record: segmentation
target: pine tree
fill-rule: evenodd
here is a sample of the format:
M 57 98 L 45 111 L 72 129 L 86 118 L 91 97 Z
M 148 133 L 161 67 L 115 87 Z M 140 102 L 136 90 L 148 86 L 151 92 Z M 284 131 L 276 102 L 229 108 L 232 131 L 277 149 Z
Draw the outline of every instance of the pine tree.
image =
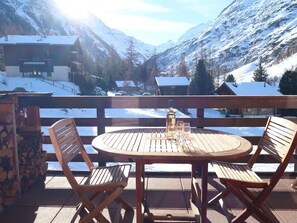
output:
M 149 78 L 149 72 L 147 66 L 147 61 L 143 62 L 145 63 L 139 65 L 138 68 L 139 72 L 138 77 L 139 81 L 141 81 L 144 85 L 144 89 L 146 92 L 146 84 Z
M 280 92 L 285 95 L 297 95 L 297 72 L 295 71 L 286 71 L 283 75 L 280 81 L 279 86 Z
M 260 58 L 259 62 L 258 67 L 255 71 L 253 75 L 253 80 L 256 82 L 263 82 L 263 81 L 265 82 L 268 76 L 267 72 L 265 68 L 263 68 L 262 63 L 262 59 Z
M 156 52 L 155 50 L 153 57 L 152 55 L 152 60 L 150 69 L 148 70 L 150 70 L 149 77 L 147 83 L 148 85 L 152 86 L 154 85 L 155 77 L 157 77 L 159 73 L 158 65 L 157 64 L 157 59 Z
M 280 81 L 279 86 L 280 92 L 285 95 L 297 95 L 297 72 L 295 71 L 286 71 L 283 75 Z M 297 109 L 280 109 L 282 117 L 283 116 L 297 116 Z
M 108 78 L 107 82 L 108 90 L 114 90 L 116 86 L 115 81 L 113 77 L 113 75 L 109 75 Z
M 234 78 L 233 74 L 229 74 L 226 79 L 225 82 L 236 82 L 235 77 Z
M 0 49 L 0 71 L 4 71 L 5 70 L 4 57 L 4 52 L 2 46 Z
M 188 67 L 187 69 L 184 53 L 181 57 L 181 59 L 178 65 L 177 70 L 177 76 L 184 77 L 188 77 Z
M 137 52 L 136 52 L 134 43 L 132 38 L 131 38 L 128 45 L 126 52 L 126 65 L 127 67 L 124 76 L 124 80 L 131 80 L 132 77 L 134 72 L 135 65 L 137 62 Z
M 196 67 L 196 69 L 193 80 L 190 83 L 189 88 L 188 90 L 190 95 L 210 95 L 214 94 L 214 85 L 212 76 L 208 73 L 206 69 L 204 64 L 204 60 L 200 59 L 197 64 Z

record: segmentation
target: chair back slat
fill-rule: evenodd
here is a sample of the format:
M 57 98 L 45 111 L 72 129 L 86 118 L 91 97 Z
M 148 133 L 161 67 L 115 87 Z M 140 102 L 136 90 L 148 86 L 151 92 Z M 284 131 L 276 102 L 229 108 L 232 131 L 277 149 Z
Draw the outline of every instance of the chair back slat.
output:
M 60 150 L 64 160 L 67 163 L 74 159 L 80 152 L 82 148 L 81 145 L 80 139 L 78 135 L 74 121 L 71 121 L 71 119 L 63 119 L 65 120 L 61 120 L 64 124 L 60 125 L 59 123 L 56 125 L 52 127 L 56 135 L 57 142 L 59 146 L 58 147 Z
M 261 150 L 262 149 L 275 158 L 280 162 L 281 162 L 285 159 L 287 155 L 290 150 L 294 149 L 295 148 L 291 148 L 296 134 L 296 125 L 290 121 L 288 120 L 276 117 L 271 117 L 267 125 L 259 146 Z
M 55 135 L 55 137 L 51 137 L 52 141 L 56 141 L 57 146 L 54 145 L 54 149 L 59 150 L 59 154 L 60 152 L 62 157 L 61 157 L 66 164 L 71 161 L 74 157 L 78 155 L 83 148 L 82 147 L 79 136 L 77 132 L 75 124 L 73 120 L 74 119 L 64 119 L 59 121 L 49 128 L 50 136 L 51 134 Z M 61 164 L 60 160 L 59 161 Z

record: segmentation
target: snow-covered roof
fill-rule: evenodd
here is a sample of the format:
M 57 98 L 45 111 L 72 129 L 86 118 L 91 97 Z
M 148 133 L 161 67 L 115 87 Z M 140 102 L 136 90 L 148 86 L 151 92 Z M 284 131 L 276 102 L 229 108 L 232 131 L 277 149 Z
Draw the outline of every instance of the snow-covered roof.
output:
M 72 45 L 77 41 L 78 37 L 76 36 L 49 36 L 31 35 L 7 35 L 0 38 L 0 45 L 4 45 L 27 44 L 40 44 L 59 45 Z
M 117 87 L 136 87 L 133 81 L 115 81 Z
M 242 82 L 238 83 L 232 82 L 225 82 L 225 83 L 236 95 L 241 96 L 245 95 L 249 95 L 270 96 L 275 96 L 282 95 L 277 89 L 268 84 L 264 82 Z
M 185 77 L 155 77 L 155 79 L 157 83 L 158 86 L 188 86 L 189 84 L 189 80 Z

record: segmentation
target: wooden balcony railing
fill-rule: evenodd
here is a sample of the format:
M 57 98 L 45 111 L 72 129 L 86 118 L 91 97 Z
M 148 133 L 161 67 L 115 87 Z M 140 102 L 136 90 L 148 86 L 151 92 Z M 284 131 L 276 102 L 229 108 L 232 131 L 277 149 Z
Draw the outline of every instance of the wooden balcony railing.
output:
M 219 108 L 237 109 L 242 110 L 252 108 L 297 109 L 297 96 L 117 96 L 113 97 L 107 96 L 72 96 L 68 97 L 58 96 L 19 96 L 20 103 L 26 106 L 37 106 L 41 109 L 94 109 L 94 117 L 85 117 L 83 112 L 74 117 L 78 127 L 95 127 L 97 132 L 93 135 L 81 135 L 84 144 L 90 144 L 93 138 L 97 135 L 105 132 L 106 127 L 161 126 L 165 126 L 165 117 L 160 118 L 120 117 L 122 118 L 108 117 L 105 114 L 106 109 L 125 108 L 131 109 L 135 108 L 146 109 L 167 108 L 168 100 L 173 99 L 175 108 L 182 109 L 196 109 L 196 117 L 184 118 L 191 123 L 191 126 L 201 128 L 206 127 L 210 128 L 219 127 L 264 127 L 267 119 L 267 115 L 240 116 L 222 117 L 207 117 L 204 109 Z M 112 157 L 100 156 L 97 154 L 91 154 L 91 159 L 95 162 L 102 164 L 115 161 Z M 41 124 L 44 129 L 63 117 L 43 117 L 41 111 Z M 259 142 L 260 136 L 256 135 L 242 135 L 255 145 Z M 274 161 L 263 154 L 260 163 L 273 163 Z M 50 144 L 50 140 L 48 136 L 47 129 L 44 132 L 44 144 Z M 48 153 L 47 161 L 57 161 L 54 153 Z M 297 155 L 295 155 L 291 162 L 297 165 Z M 287 117 L 292 121 L 297 122 L 297 117 Z M 115 160 L 118 161 L 127 161 L 125 160 Z M 79 159 L 74 160 L 79 162 Z M 297 170 L 296 166 L 294 171 Z

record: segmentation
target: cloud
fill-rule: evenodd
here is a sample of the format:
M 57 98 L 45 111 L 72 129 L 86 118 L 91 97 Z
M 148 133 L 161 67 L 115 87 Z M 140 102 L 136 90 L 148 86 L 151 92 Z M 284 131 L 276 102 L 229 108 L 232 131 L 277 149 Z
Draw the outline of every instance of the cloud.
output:
M 231 0 L 161 0 L 130 0 L 126 1 L 120 0 L 80 0 L 87 4 L 88 4 L 91 11 L 96 15 L 108 26 L 122 31 L 128 35 L 133 36 L 146 42 L 152 43 L 152 42 L 156 43 L 158 38 L 160 43 L 171 39 L 175 41 L 186 31 L 200 23 L 215 19 L 215 18 L 219 13 Z
M 122 30 L 129 30 L 150 31 L 157 32 L 157 31 L 169 33 L 174 33 L 178 30 L 186 30 L 194 26 L 194 24 L 190 23 L 180 22 L 176 22 L 168 20 L 161 19 L 157 19 L 150 17 L 139 16 L 135 15 L 115 14 L 106 14 L 105 16 L 104 14 L 102 20 L 104 21 L 112 27 L 121 27 Z
M 128 36 L 132 36 L 146 43 L 149 43 L 153 45 L 158 45 L 166 42 L 170 40 L 177 41 L 181 34 L 194 26 L 194 24 L 182 22 L 176 22 L 168 20 L 151 18 L 151 17 L 138 16 L 134 15 L 112 14 L 108 14 L 107 17 L 103 16 L 102 19 L 109 27 L 115 28 L 123 32 Z
M 234 0 L 187 0 L 174 0 L 176 4 L 180 5 L 183 9 L 195 12 L 200 14 L 200 16 L 202 16 L 206 18 L 214 18 L 219 15 L 220 12 L 226 7 L 234 1 Z
M 141 0 L 130 0 L 126 1 L 116 0 L 87 0 L 89 5 L 96 6 L 93 10 L 94 11 L 109 12 L 145 12 L 156 13 L 160 13 L 168 11 L 168 8 L 162 6 L 158 4 L 154 4 L 146 3 L 145 1 Z

